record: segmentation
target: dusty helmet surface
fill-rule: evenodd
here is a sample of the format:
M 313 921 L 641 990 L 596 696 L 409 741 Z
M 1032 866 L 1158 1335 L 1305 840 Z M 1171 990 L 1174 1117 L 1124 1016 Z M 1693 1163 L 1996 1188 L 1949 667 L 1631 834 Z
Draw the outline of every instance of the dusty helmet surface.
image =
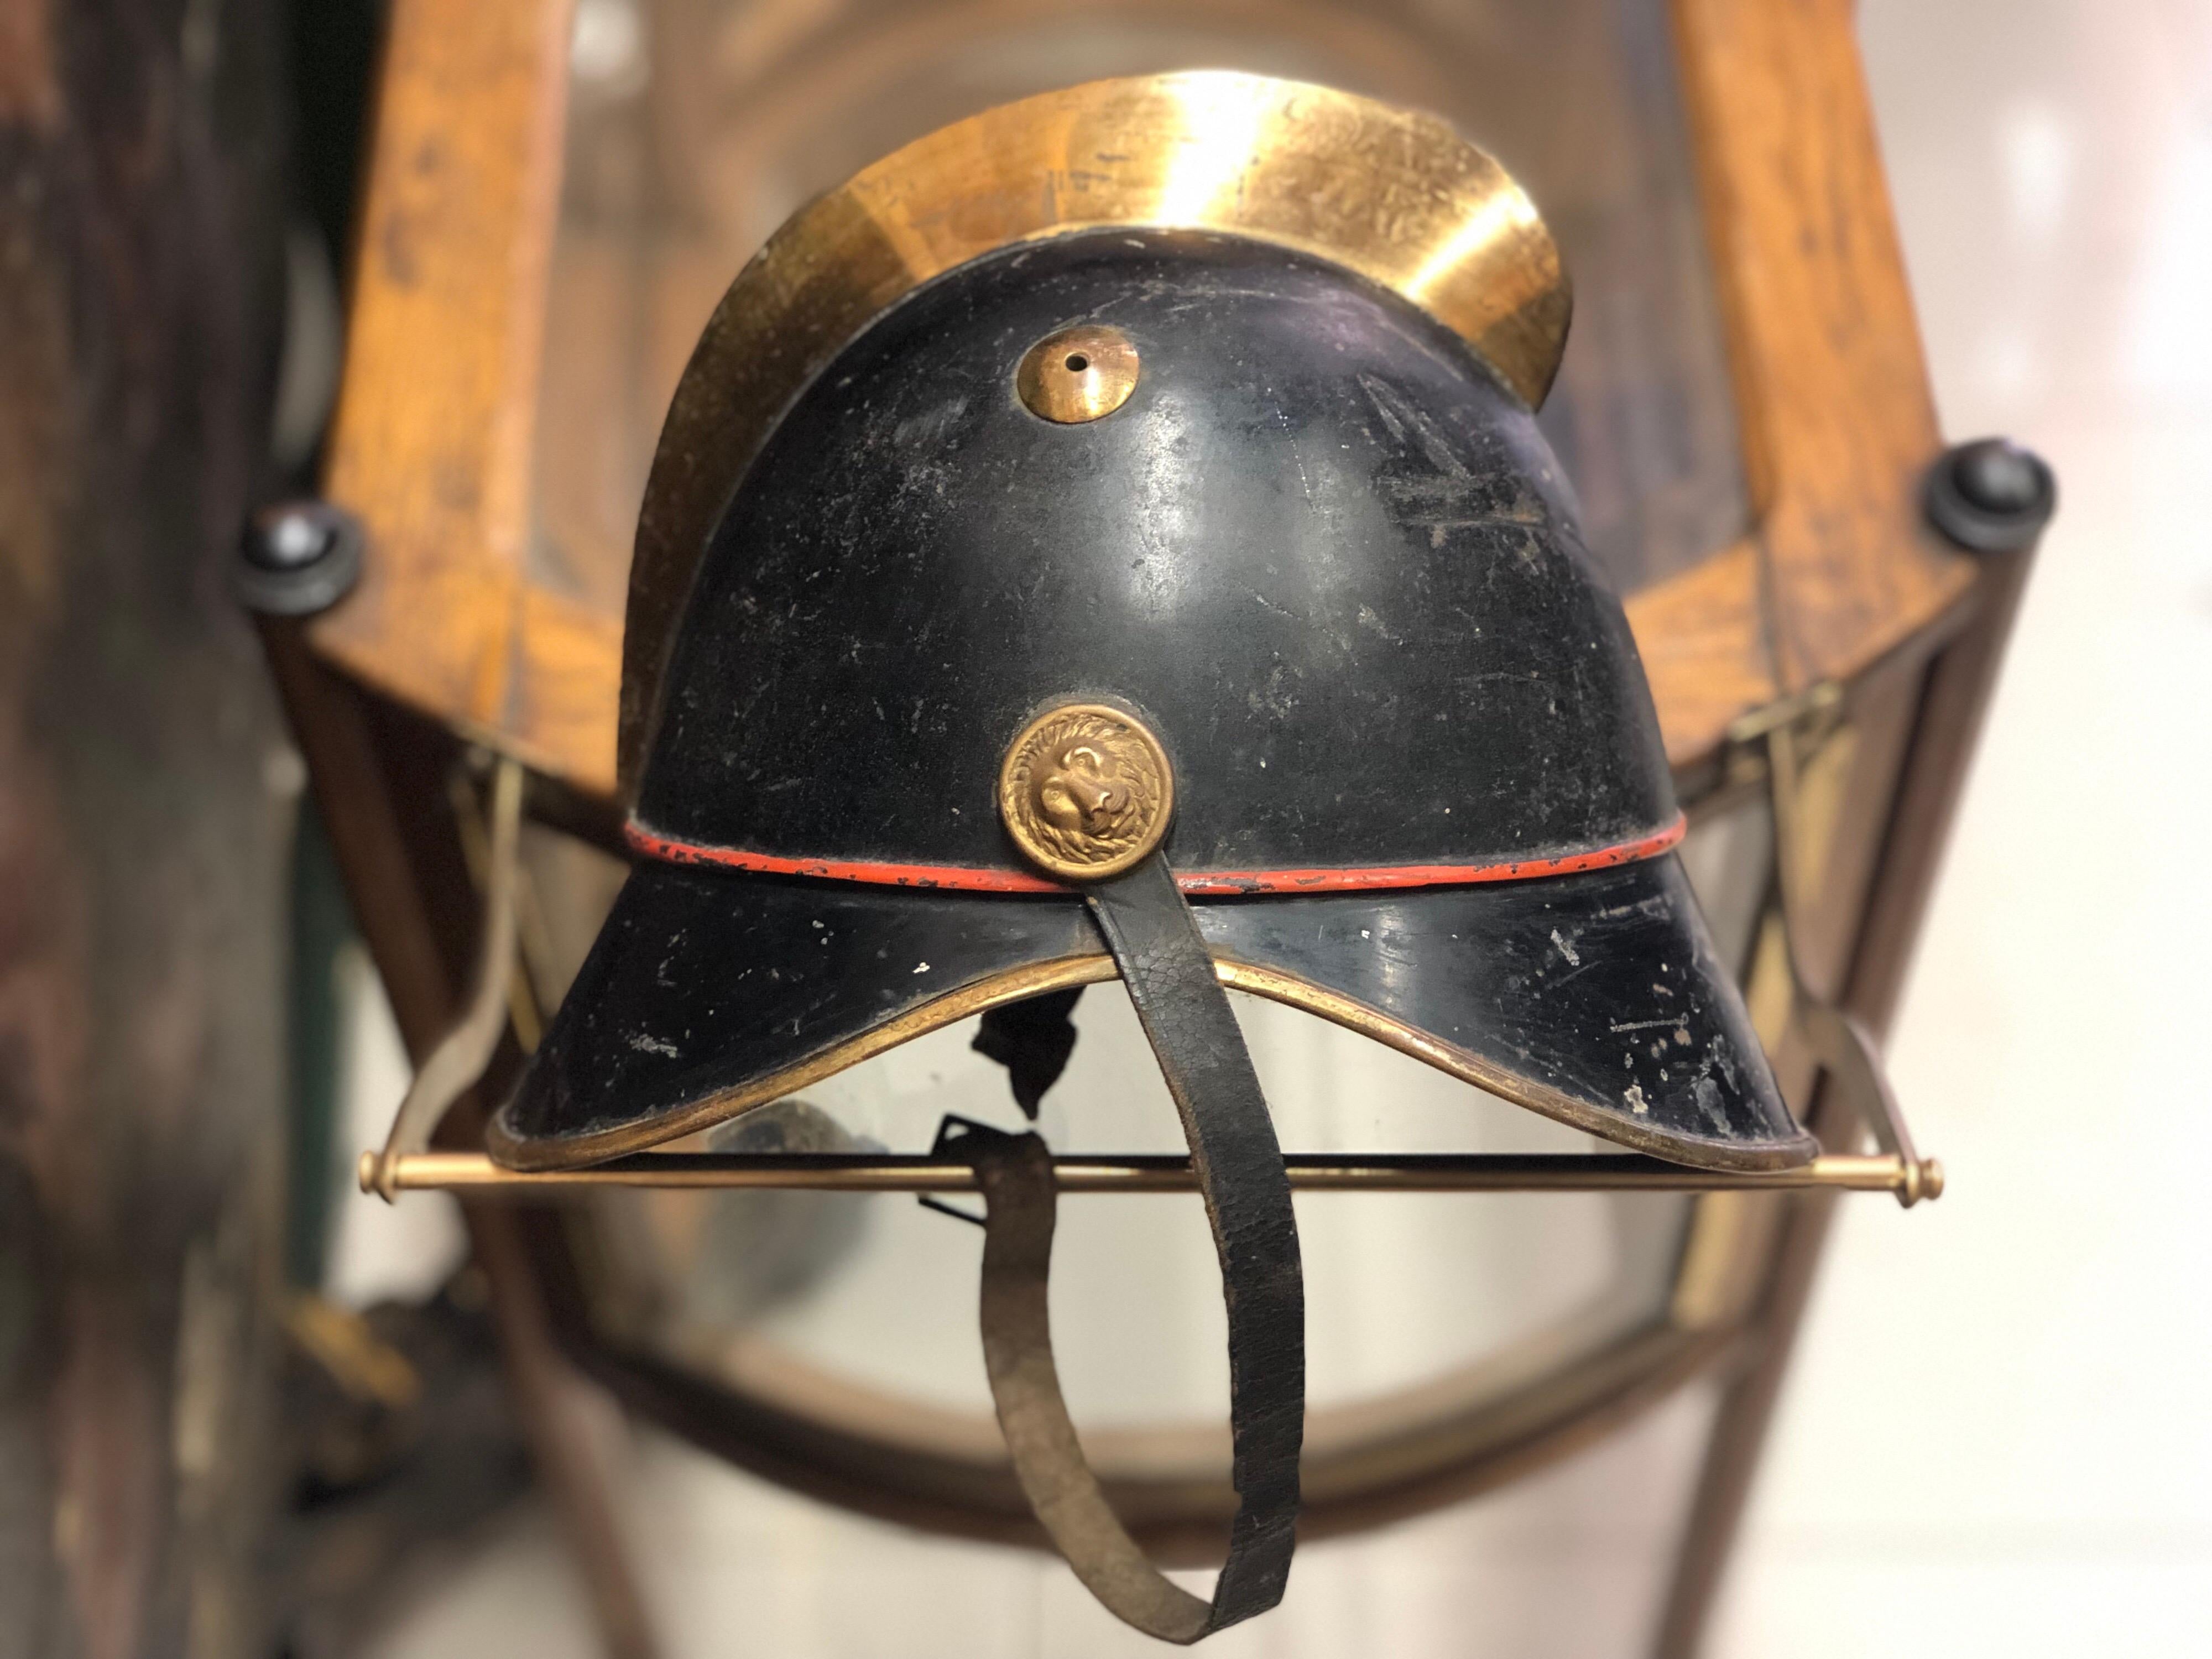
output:
M 872 289 L 857 276 L 888 233 L 863 179 L 815 210 L 811 264 L 785 233 L 732 292 L 685 377 L 646 507 L 624 686 L 635 871 L 490 1142 L 501 1161 L 541 1170 L 599 1161 L 696 1132 L 934 1028 L 1118 976 L 1128 980 L 1180 1106 L 1207 1096 L 1205 1045 L 1172 1030 L 1197 993 L 1144 985 L 1149 939 L 1188 931 L 1204 977 L 1342 1024 L 1517 1104 L 1638 1150 L 1711 1170 L 1772 1170 L 1808 1161 L 1815 1147 L 1786 1109 L 1673 850 L 1683 834 L 1654 710 L 1620 604 L 1581 538 L 1573 496 L 1534 419 L 1565 336 L 1566 294 L 1547 235 L 1510 179 L 1440 125 L 1310 88 L 1225 76 L 1176 77 L 1188 99 L 1308 122 L 1307 198 L 1213 161 L 1215 210 L 1186 224 L 1059 209 L 1049 234 L 989 227 Z M 1053 97 L 1080 131 L 1062 152 L 1126 157 L 1142 100 L 1107 83 Z M 1427 146 L 1446 229 L 1409 253 L 1388 243 L 1402 173 Z M 1279 1573 L 1230 1611 L 1122 1615 L 1186 1641 L 1279 1595 Z M 916 148 L 951 165 L 988 154 L 996 112 Z M 1253 1515 L 1261 1455 L 1239 1364 L 1238 1485 Z M 1295 1429 L 1272 1521 L 1296 1512 Z M 1064 1046 L 1029 1078 L 1027 1107 L 1068 1057 Z M 1095 1590 L 1111 1571 L 1062 1540 Z M 1298 1406 L 1294 1341 L 1277 1410 Z M 1222 1234 L 1237 1350 L 1234 1239 Z
M 1401 299 L 1310 258 L 1229 236 L 1083 234 L 975 261 L 908 296 L 853 343 L 786 414 L 717 527 L 684 613 L 629 832 L 639 865 L 497 1136 L 501 1158 L 532 1168 L 599 1158 L 697 1129 L 908 1037 L 994 1004 L 1113 975 L 1079 896 L 1040 872 L 1011 837 L 997 798 L 1007 747 L 1037 712 L 1062 702 L 1127 705 L 1169 751 L 1176 808 L 1164 848 L 1227 983 L 1335 1018 L 1526 1106 L 1635 1147 L 1710 1168 L 1772 1169 L 1811 1154 L 1780 1101 L 1671 850 L 1681 830 L 1652 708 L 1621 610 L 1577 532 L 1572 501 L 1530 414 L 1461 340 Z M 1135 348 L 1135 386 L 1110 415 L 1064 424 L 1033 414 L 1015 384 L 1030 348 L 1074 325 L 1109 325 Z

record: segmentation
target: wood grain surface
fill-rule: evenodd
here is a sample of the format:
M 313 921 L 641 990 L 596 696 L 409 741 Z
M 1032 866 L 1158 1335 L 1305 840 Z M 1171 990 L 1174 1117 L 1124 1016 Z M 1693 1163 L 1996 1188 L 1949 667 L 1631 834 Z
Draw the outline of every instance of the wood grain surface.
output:
M 518 753 L 532 765 L 603 791 L 611 775 L 611 689 L 604 743 L 588 721 L 579 730 L 573 707 L 595 688 L 591 665 L 619 654 L 619 624 L 599 632 L 554 595 L 526 591 L 524 571 L 532 515 L 530 460 L 544 342 L 548 263 L 559 192 L 570 9 L 568 0 L 397 0 L 392 13 L 352 286 L 345 366 L 330 441 L 326 493 L 362 516 L 370 547 L 359 588 L 313 628 L 315 647 L 344 670 L 460 729 Z
M 1747 540 L 1702 567 L 1631 599 L 1630 617 L 1647 661 L 1670 754 L 1680 766 L 1710 753 L 1741 712 L 1826 678 L 1850 679 L 1960 602 L 1975 578 L 1972 561 L 1941 545 L 1920 520 L 1918 484 L 1941 441 L 1846 0 L 1674 0 L 1677 36 L 1733 374 L 1753 524 Z

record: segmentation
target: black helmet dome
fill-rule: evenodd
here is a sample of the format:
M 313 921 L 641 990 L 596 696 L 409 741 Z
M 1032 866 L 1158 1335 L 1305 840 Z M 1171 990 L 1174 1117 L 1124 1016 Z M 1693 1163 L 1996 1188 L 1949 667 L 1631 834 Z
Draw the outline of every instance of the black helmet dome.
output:
M 641 861 L 493 1142 L 504 1160 L 536 1168 L 593 1160 L 691 1131 L 978 1009 L 1115 973 L 1076 894 L 1042 875 L 1006 836 L 993 794 L 1006 745 L 1041 708 L 1100 699 L 1138 714 L 1170 753 L 1177 801 L 1164 849 L 1225 981 L 1343 1021 L 1518 1103 L 1630 1146 L 1709 1168 L 1770 1169 L 1808 1158 L 1670 849 L 1682 831 L 1649 695 L 1620 604 L 1579 538 L 1572 498 L 1532 415 L 1551 365 L 1511 375 L 1406 293 L 1268 233 L 1124 223 L 993 247 L 907 289 L 834 352 L 775 421 L 707 536 L 677 624 L 659 643 L 634 637 L 655 607 L 634 597 L 626 680 L 652 683 L 630 836 Z M 1050 420 L 1023 401 L 1024 358 L 1072 327 L 1109 330 L 1133 351 L 1134 386 L 1098 419 Z M 708 398 L 727 301 L 680 391 L 641 532 L 641 559 L 717 434 L 683 417 Z

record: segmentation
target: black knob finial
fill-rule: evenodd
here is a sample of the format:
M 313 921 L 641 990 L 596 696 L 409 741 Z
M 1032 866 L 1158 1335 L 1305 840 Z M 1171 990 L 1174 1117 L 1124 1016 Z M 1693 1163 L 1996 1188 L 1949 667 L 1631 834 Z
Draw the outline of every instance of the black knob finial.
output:
M 2049 466 L 2033 452 L 2004 438 L 1990 438 L 1960 445 L 1946 452 L 1929 470 L 1924 498 L 1925 509 L 1932 524 L 1953 541 L 1972 551 L 1991 553 L 2022 550 L 2034 543 L 2056 510 L 2056 480 Z
M 359 575 L 363 538 L 359 522 L 343 509 L 320 500 L 299 500 L 274 504 L 253 514 L 241 535 L 239 558 L 234 568 L 233 586 L 240 600 L 250 609 L 269 615 L 304 616 L 326 609 L 349 591 Z

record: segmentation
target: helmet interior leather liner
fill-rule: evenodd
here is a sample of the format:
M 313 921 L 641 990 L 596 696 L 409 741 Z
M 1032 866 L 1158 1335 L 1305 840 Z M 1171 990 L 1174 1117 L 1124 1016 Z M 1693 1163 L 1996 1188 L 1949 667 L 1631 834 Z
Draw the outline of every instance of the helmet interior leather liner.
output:
M 994 1058 L 1022 1050 L 1024 1002 L 1117 976 L 1126 981 L 1191 1137 L 1229 1291 L 1239 1520 L 1212 1604 L 1152 1573 L 1097 1494 L 1060 1403 L 1042 1308 L 1053 1207 L 1050 1166 L 1035 1137 L 972 1136 L 987 1196 L 986 1358 L 1017 1472 L 1047 1529 L 1101 1600 L 1140 1629 L 1186 1642 L 1274 1603 L 1288 1565 L 1303 1391 L 1302 1291 L 1281 1159 L 1221 984 L 1337 1020 L 1506 1099 L 1638 1150 L 1699 1167 L 1754 1171 L 1803 1164 L 1816 1148 L 1784 1106 L 1673 851 L 1682 830 L 1650 696 L 1620 605 L 1579 537 L 1572 496 L 1534 421 L 1531 389 L 1412 299 L 1338 261 L 1259 235 L 1121 224 L 1013 243 L 951 265 L 866 321 L 782 410 L 711 529 L 659 659 L 629 832 L 638 864 L 516 1094 L 492 1126 L 493 1155 L 520 1169 L 574 1167 L 690 1133 L 936 1027 L 983 1012 Z M 1028 1109 L 1067 1059 L 1065 1042 L 1013 1079 Z

